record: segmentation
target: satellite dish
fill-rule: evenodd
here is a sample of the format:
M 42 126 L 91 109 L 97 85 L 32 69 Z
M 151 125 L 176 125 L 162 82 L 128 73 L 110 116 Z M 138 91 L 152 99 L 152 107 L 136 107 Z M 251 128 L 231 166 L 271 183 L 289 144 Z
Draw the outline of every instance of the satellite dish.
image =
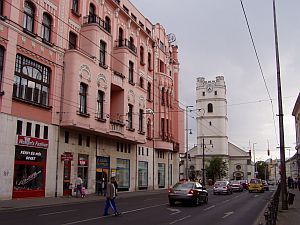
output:
M 176 41 L 176 36 L 172 33 L 171 33 L 167 35 L 168 41 L 170 43 L 174 43 L 172 42 Z

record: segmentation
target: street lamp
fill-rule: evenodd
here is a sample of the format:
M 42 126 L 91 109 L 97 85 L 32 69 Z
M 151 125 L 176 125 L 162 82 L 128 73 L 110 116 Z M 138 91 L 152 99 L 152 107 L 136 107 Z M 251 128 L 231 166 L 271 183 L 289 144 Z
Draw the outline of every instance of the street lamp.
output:
M 203 171 L 202 176 L 203 181 L 202 179 L 202 185 L 205 186 L 205 150 L 206 146 L 210 145 L 213 149 L 213 144 L 205 144 L 204 141 L 204 137 L 202 140 L 202 145 L 201 143 L 202 149 L 202 162 L 203 166 L 202 171 Z
M 188 111 L 192 111 L 188 109 L 194 107 L 190 105 L 188 106 L 186 106 L 186 130 L 185 128 L 186 134 L 186 180 L 188 180 L 188 174 L 189 176 L 188 171 L 188 135 L 189 133 L 188 134 L 189 130 L 191 135 L 191 129 L 188 129 Z

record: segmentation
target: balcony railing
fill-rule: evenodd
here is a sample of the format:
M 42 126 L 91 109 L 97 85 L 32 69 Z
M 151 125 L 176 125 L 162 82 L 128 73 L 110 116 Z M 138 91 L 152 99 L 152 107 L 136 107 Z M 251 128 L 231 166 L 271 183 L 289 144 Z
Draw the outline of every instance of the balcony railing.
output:
M 126 39 L 119 39 L 117 42 L 117 47 L 126 47 L 132 51 L 136 54 L 137 53 L 137 49 L 136 47 L 130 40 Z
M 88 15 L 83 18 L 83 24 L 96 24 L 98 25 L 105 30 L 110 33 L 111 31 L 111 27 L 109 23 L 108 23 L 104 20 L 99 17 L 100 16 L 94 15 Z
M 124 133 L 124 128 L 125 124 L 122 121 L 118 120 L 110 119 L 110 128 L 112 132 L 116 132 L 122 134 Z

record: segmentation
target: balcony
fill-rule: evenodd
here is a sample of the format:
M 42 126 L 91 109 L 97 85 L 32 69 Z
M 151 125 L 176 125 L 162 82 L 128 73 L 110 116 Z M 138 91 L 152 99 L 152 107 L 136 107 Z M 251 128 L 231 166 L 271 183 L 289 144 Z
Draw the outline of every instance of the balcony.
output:
M 110 119 L 110 132 L 116 133 L 119 134 L 124 135 L 124 128 L 125 124 L 121 121 L 119 120 Z
M 136 55 L 137 53 L 137 49 L 135 45 L 131 41 L 127 39 L 122 39 L 124 40 L 119 39 L 118 41 L 117 39 L 117 43 L 116 47 L 120 48 L 124 47 L 127 48 Z
M 94 15 L 88 15 L 83 18 L 83 23 L 84 25 L 89 24 L 96 24 L 101 28 L 108 32 L 109 33 L 111 33 L 111 27 L 109 23 L 108 23 L 104 20 L 99 17 L 100 16 Z
M 119 87 L 119 88 L 124 89 L 124 84 L 123 84 L 125 76 L 121 73 L 120 72 L 114 71 L 112 75 L 112 84 Z

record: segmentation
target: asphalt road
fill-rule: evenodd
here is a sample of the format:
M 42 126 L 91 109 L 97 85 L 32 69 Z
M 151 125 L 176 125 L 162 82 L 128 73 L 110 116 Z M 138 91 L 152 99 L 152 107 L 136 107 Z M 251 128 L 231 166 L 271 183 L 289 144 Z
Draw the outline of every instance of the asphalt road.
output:
M 164 224 L 185 225 L 203 224 L 210 225 L 255 225 L 256 220 L 263 210 L 273 192 L 269 191 L 264 193 L 249 193 L 245 191 L 241 193 L 236 192 L 232 195 L 213 195 L 209 190 L 209 202 L 196 207 L 188 204 L 177 204 L 173 207 L 168 206 L 168 201 L 167 194 L 158 193 L 144 196 L 135 196 L 125 197 L 117 199 L 117 205 L 123 215 L 103 217 L 104 200 L 90 202 L 30 208 L 9 210 L 0 211 L 0 225 L 69 225 L 73 224 L 84 225 L 104 224 L 109 225 L 160 225 Z

